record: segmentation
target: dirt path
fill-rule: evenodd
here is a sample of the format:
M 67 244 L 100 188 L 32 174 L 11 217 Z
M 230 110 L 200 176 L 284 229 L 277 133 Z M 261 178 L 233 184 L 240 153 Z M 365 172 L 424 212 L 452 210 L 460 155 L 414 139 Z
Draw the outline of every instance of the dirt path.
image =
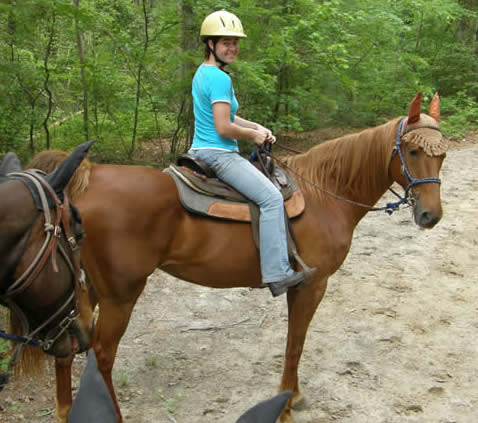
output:
M 370 213 L 358 226 L 350 254 L 341 269 L 330 279 L 328 291 L 311 324 L 300 368 L 302 389 L 307 399 L 307 407 L 294 413 L 297 423 L 398 423 L 409 422 L 432 423 L 475 423 L 478 418 L 478 279 L 474 270 L 478 259 L 478 201 L 474 192 L 478 190 L 478 141 L 472 141 L 449 152 L 442 173 L 442 196 L 445 216 L 433 231 L 418 230 L 407 210 L 390 216 L 383 213 Z M 254 404 L 275 394 L 280 381 L 287 324 L 285 297 L 273 300 L 266 290 L 235 289 L 219 291 L 188 284 L 157 271 L 151 278 L 135 309 L 129 328 L 120 345 L 114 376 L 125 419 L 129 423 L 233 423 L 241 413 Z M 44 416 L 54 405 L 54 384 L 40 389 L 32 381 L 23 385 L 11 384 L 0 396 L 0 421 L 53 422 L 52 416 Z M 79 360 L 75 367 L 78 375 L 83 363 Z

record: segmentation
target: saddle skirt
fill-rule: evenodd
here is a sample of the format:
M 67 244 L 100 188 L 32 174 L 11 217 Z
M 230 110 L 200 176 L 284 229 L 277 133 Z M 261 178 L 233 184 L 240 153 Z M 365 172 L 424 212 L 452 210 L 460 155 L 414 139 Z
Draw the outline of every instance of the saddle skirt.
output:
M 182 160 L 183 166 L 171 165 L 163 171 L 170 175 L 176 183 L 181 203 L 185 209 L 194 214 L 232 221 L 249 222 L 255 220 L 258 215 L 258 207 L 231 187 L 221 181 L 208 171 L 209 177 L 194 165 L 190 166 L 188 161 L 194 159 Z M 292 177 L 276 164 L 273 171 L 273 182 L 279 189 L 284 199 L 285 208 L 289 218 L 297 217 L 302 213 L 305 207 L 304 197 Z

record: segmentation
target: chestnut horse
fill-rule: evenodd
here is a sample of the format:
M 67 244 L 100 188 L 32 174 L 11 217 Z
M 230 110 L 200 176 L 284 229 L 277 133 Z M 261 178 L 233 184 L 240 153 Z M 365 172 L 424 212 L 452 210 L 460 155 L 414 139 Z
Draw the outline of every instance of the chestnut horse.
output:
M 0 261 L 0 303 L 10 309 L 12 334 L 0 334 L 4 337 L 17 343 L 11 364 L 21 358 L 20 366 L 27 372 L 33 367 L 37 369 L 44 352 L 55 357 L 55 365 L 57 373 L 57 396 L 59 403 L 71 408 L 71 361 L 74 353 L 85 351 L 91 343 L 93 315 L 86 283 L 81 281 L 79 246 L 82 236 L 81 221 L 63 193 L 74 172 L 85 156 L 90 146 L 91 142 L 79 146 L 71 156 L 65 160 L 57 170 L 48 175 L 33 171 L 23 172 L 16 156 L 8 152 L 0 166 Z M 23 347 L 27 345 L 26 354 L 22 355 Z
M 94 288 L 99 306 L 99 315 L 92 345 L 97 355 L 98 365 L 116 405 L 120 422 L 121 416 L 114 392 L 111 374 L 119 342 L 126 329 L 134 306 L 145 285 L 147 277 L 157 268 L 186 281 L 214 288 L 260 287 L 261 279 L 258 252 L 254 244 L 250 224 L 217 220 L 191 214 L 182 207 L 173 178 L 158 170 L 138 166 L 108 165 L 85 163 L 77 172 L 77 177 L 83 181 L 84 190 L 70 193 L 81 214 L 87 234 L 82 251 L 82 258 Z M 412 205 L 416 225 L 431 229 L 442 217 L 439 173 L 447 146 L 439 130 L 440 108 L 437 94 L 431 102 L 429 115 L 420 113 L 421 93 L 411 103 L 407 119 L 398 118 L 380 126 L 317 145 L 304 154 L 285 158 L 285 164 L 294 172 L 305 199 L 305 211 L 292 222 L 301 258 L 309 265 L 318 268 L 314 279 L 300 289 L 289 289 L 287 296 L 289 321 L 285 361 L 280 391 L 292 391 L 292 396 L 281 416 L 283 422 L 294 422 L 290 407 L 302 399 L 298 378 L 298 368 L 309 324 L 326 290 L 328 278 L 341 266 L 350 248 L 354 228 L 393 183 L 397 182 L 405 189 L 407 200 Z M 33 161 L 36 168 L 63 158 L 61 153 L 44 152 Z

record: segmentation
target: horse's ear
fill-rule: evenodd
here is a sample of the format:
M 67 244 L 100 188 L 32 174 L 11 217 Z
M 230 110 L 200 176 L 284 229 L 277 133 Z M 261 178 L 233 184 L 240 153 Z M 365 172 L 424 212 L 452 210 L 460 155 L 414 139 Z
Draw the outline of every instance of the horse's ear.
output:
M 96 356 L 94 350 L 90 349 L 88 352 L 88 356 L 86 368 L 80 380 L 80 386 L 72 407 L 69 413 L 68 420 L 69 423 L 82 423 L 86 422 L 95 423 L 112 423 L 117 421 L 116 410 L 112 399 L 102 375 L 98 369 Z
M 420 118 L 421 104 L 422 94 L 420 91 L 411 102 L 408 117 L 408 124 L 411 124 L 417 122 Z
M 96 140 L 91 140 L 80 145 L 63 161 L 59 167 L 47 176 L 48 181 L 55 192 L 61 196 L 64 189 L 70 180 L 74 173 L 85 157 L 89 149 Z
M 18 158 L 15 153 L 10 152 L 8 153 L 7 153 L 3 159 L 2 163 L 0 165 L 0 174 L 5 175 L 12 172 L 18 172 L 22 171 L 22 167 Z
M 254 423 L 258 422 L 265 423 L 274 423 L 279 417 L 292 393 L 287 391 L 281 393 L 266 401 L 261 402 L 250 409 L 239 418 L 235 423 Z
M 437 92 L 436 92 L 430 104 L 429 115 L 429 116 L 433 118 L 439 123 L 440 121 L 440 100 Z

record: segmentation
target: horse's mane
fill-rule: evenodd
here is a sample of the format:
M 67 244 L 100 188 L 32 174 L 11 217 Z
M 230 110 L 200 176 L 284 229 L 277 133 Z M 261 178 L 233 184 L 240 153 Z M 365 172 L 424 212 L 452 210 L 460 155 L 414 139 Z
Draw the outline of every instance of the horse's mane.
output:
M 39 169 L 47 173 L 50 173 L 56 169 L 66 158 L 69 154 L 63 151 L 51 150 L 46 150 L 35 155 L 27 166 L 27 168 Z M 92 165 L 89 161 L 84 159 L 73 175 L 66 189 L 68 198 L 74 202 L 87 188 Z
M 351 194 L 356 193 L 359 188 L 367 187 L 371 191 L 382 189 L 387 182 L 387 177 L 386 173 L 393 148 L 393 142 L 400 117 L 380 126 L 367 129 L 357 133 L 346 135 L 342 137 L 324 142 L 299 155 L 287 157 L 285 161 L 286 165 L 292 168 L 298 175 L 297 181 L 301 188 L 313 195 L 321 195 L 321 191 L 302 181 L 306 180 L 325 190 L 335 193 L 339 192 Z M 383 169 L 383 178 L 377 178 L 377 169 Z
M 14 374 L 19 377 L 33 377 L 37 380 L 44 375 L 49 365 L 51 365 L 52 357 L 46 355 L 40 347 L 28 346 L 24 346 L 21 358 L 17 364 L 13 369 Z M 20 320 L 16 314 L 10 310 L 7 316 L 8 322 L 9 320 L 10 333 L 21 336 L 26 334 L 22 332 Z

